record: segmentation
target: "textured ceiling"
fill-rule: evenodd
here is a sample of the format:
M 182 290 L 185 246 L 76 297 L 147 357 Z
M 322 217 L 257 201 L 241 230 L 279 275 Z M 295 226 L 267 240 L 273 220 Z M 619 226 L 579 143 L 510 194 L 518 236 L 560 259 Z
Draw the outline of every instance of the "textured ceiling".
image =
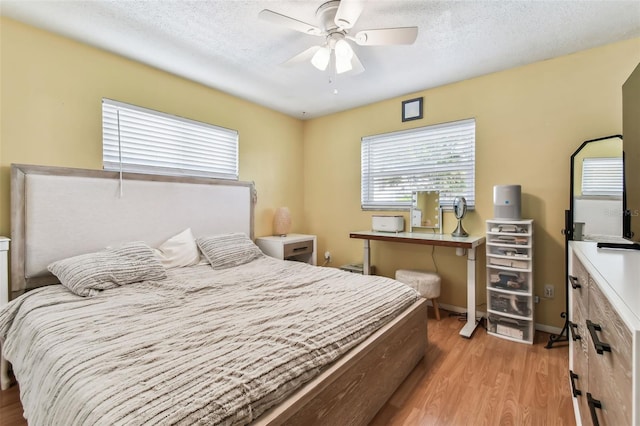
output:
M 321 72 L 308 63 L 286 66 L 281 63 L 311 46 L 322 43 L 323 39 L 293 31 L 258 19 L 261 9 L 269 9 L 318 26 L 314 13 L 324 0 L 292 0 L 126 1 L 122 0 L 60 1 L 23 1 L 1 0 L 0 11 L 4 16 L 72 38 L 192 80 L 299 118 L 315 117 L 414 92 L 622 40 L 640 36 L 640 1 L 583 0 L 529 1 L 462 1 L 368 0 L 354 30 L 408 26 L 418 26 L 419 32 L 415 44 L 408 46 L 353 46 L 365 69 L 364 73 L 352 76 L 339 75 L 330 83 L 330 71 Z

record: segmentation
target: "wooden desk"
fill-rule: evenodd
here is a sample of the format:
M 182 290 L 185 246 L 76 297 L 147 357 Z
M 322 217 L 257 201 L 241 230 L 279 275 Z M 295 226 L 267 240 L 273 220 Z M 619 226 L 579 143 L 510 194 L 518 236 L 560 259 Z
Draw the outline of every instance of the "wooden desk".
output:
M 476 326 L 476 280 L 475 255 L 477 247 L 485 243 L 485 236 L 454 237 L 449 234 L 412 233 L 408 232 L 393 233 L 387 232 L 366 231 L 350 232 L 350 238 L 364 239 L 364 247 L 363 274 L 370 274 L 370 240 L 439 246 L 444 246 L 467 250 L 467 321 L 464 327 L 460 330 L 460 335 L 470 338 Z

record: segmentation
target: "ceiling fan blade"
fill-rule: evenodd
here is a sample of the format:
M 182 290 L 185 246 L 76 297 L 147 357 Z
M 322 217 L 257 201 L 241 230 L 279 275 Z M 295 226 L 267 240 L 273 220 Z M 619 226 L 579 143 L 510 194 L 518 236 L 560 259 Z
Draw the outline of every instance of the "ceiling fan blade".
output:
M 313 46 L 309 48 L 294 56 L 283 63 L 282 65 L 294 65 L 299 63 L 304 62 L 310 61 L 316 52 L 322 48 L 321 46 Z
M 320 28 L 296 19 L 266 9 L 259 12 L 258 17 L 263 20 L 277 25 L 281 25 L 300 32 L 307 34 L 319 36 L 325 33 Z
M 338 7 L 334 20 L 335 24 L 342 29 L 348 29 L 352 28 L 359 17 L 364 7 L 364 0 L 341 0 Z
M 393 28 L 383 29 L 363 30 L 358 32 L 352 39 L 359 45 L 365 46 L 382 45 L 413 44 L 417 37 L 418 31 L 418 27 L 404 27 L 402 28 Z

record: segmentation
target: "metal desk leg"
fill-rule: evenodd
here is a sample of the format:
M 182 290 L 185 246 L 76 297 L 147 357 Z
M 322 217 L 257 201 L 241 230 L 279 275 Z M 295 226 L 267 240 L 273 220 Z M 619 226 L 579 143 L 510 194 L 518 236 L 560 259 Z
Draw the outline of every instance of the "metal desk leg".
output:
M 365 239 L 364 242 L 363 266 L 363 275 L 369 275 L 371 274 L 370 263 L 370 240 Z
M 476 285 L 475 248 L 469 248 L 467 254 L 467 321 L 463 328 L 461 329 L 460 334 L 464 337 L 470 338 L 476 327 Z

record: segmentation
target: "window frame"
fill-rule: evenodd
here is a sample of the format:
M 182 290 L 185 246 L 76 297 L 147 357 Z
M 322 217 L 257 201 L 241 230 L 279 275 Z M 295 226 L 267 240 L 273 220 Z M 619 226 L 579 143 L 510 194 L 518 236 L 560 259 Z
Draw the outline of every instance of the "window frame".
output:
M 238 131 L 110 99 L 102 98 L 102 156 L 103 170 L 174 176 L 187 176 L 234 180 L 239 180 L 239 135 Z
M 444 210 L 453 210 L 453 198 L 464 196 L 467 200 L 469 210 L 475 210 L 475 169 L 476 121 L 474 117 L 450 122 L 441 123 L 410 129 L 369 136 L 361 137 L 361 210 L 366 211 L 410 211 L 412 190 L 436 190 L 441 192 L 441 205 Z M 394 200 L 375 199 L 375 190 L 383 189 L 383 185 L 374 181 L 376 180 L 400 178 L 398 185 L 406 186 L 399 193 L 389 190 L 390 195 L 378 194 L 382 198 L 388 197 Z M 433 151 L 428 167 L 418 163 L 409 164 L 403 160 L 414 149 Z M 463 175 L 463 191 L 444 191 L 441 186 L 451 186 L 444 180 L 452 178 L 457 179 Z M 453 170 L 453 175 L 450 167 L 443 170 L 440 166 L 455 157 L 459 160 Z M 413 183 L 409 181 L 418 179 L 424 182 Z M 376 144 L 379 153 L 372 153 Z M 390 169 L 385 174 L 383 167 Z M 426 185 L 425 180 L 431 180 L 430 184 Z M 413 168 L 414 174 L 409 173 Z M 404 202 L 400 198 L 407 198 Z

